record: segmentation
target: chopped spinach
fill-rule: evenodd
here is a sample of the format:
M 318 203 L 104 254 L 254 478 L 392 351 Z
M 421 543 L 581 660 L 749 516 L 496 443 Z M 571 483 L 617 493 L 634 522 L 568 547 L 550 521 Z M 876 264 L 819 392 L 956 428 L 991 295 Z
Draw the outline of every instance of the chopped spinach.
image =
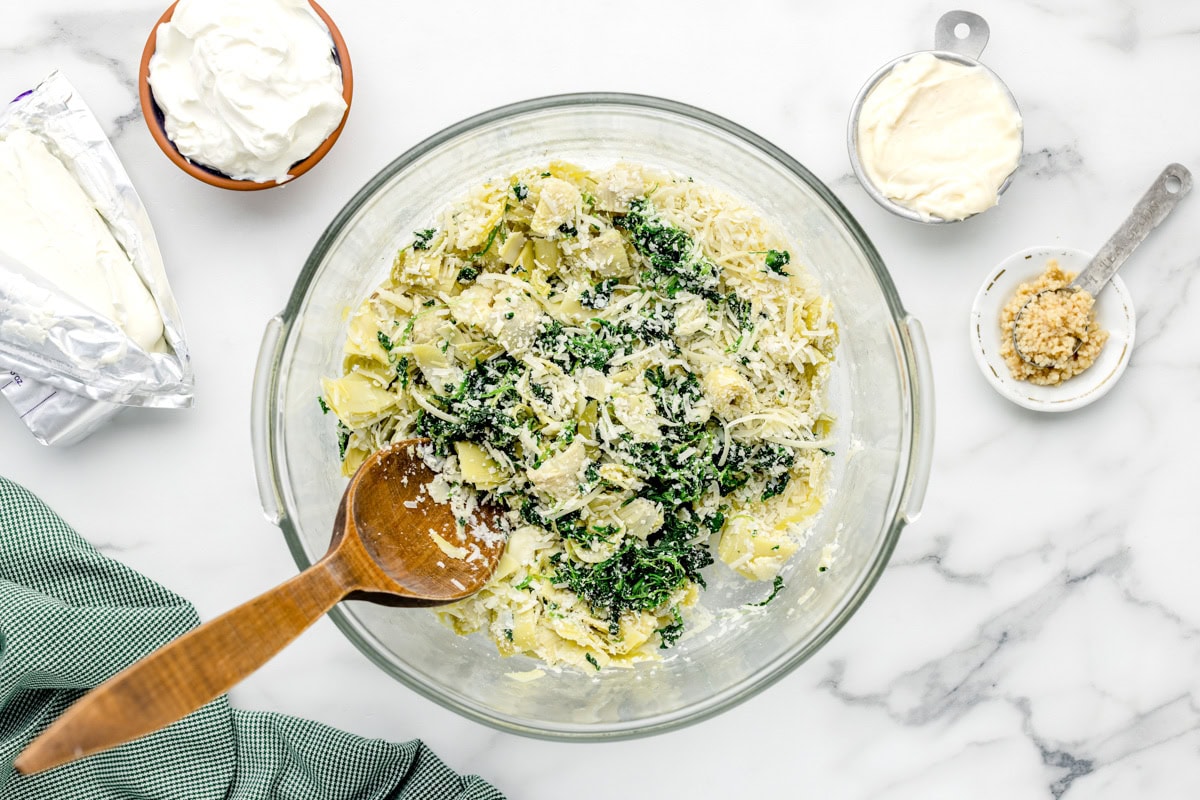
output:
M 679 348 L 671 335 L 674 325 L 674 312 L 670 307 L 654 303 L 647 303 L 641 310 L 640 315 L 642 319 L 636 328 L 636 335 L 647 344 L 652 344 L 660 341 L 666 343 L 671 351 L 678 352 Z
M 790 254 L 787 250 L 782 251 L 772 249 L 767 251 L 765 262 L 768 270 L 785 277 L 790 274 L 782 269 L 786 265 L 790 263 Z
M 687 291 L 714 301 L 721 299 L 718 290 L 720 272 L 718 267 L 700 253 L 692 237 L 681 229 L 657 219 L 647 198 L 639 198 L 631 201 L 629 212 L 623 216 L 614 218 L 614 223 L 628 233 L 635 248 L 650 264 L 650 268 L 641 274 L 643 285 L 673 297 L 680 291 Z
M 639 495 L 671 508 L 698 500 L 704 493 L 711 481 L 712 468 L 709 459 L 714 444 L 709 436 L 701 436 L 696 441 L 672 442 L 664 438 L 663 442 L 641 442 L 628 444 L 629 462 L 643 474 L 645 485 Z
M 435 228 L 430 228 L 420 231 L 414 232 L 414 241 L 412 246 L 414 250 L 428 250 L 432 239 L 436 232 Z
M 503 221 L 494 226 L 490 232 L 488 237 L 483 247 L 479 250 L 470 254 L 468 257 L 470 260 L 474 260 L 486 254 L 491 248 L 498 234 L 503 226 Z
M 617 279 L 613 278 L 604 280 L 594 285 L 591 290 L 585 290 L 580 296 L 579 301 L 582 306 L 598 310 L 606 308 L 612 300 L 613 292 L 618 283 Z
M 668 376 L 661 366 L 656 366 L 645 371 L 644 375 L 648 383 L 655 388 L 653 398 L 659 415 L 675 426 L 684 425 L 686 413 L 702 398 L 703 394 L 698 377 L 690 371 L 685 371 Z
M 605 614 L 611 635 L 619 635 L 621 614 L 626 611 L 641 611 L 658 609 L 669 601 L 673 592 L 689 580 L 706 586 L 701 570 L 712 563 L 713 559 L 705 543 L 688 539 L 686 527 L 665 525 L 645 542 L 635 538 L 627 539 L 613 556 L 594 565 L 575 563 L 560 553 L 551 558 L 556 567 L 555 582 L 563 584 L 589 604 L 595 612 Z
M 767 480 L 760 498 L 763 501 L 782 494 L 790 480 L 790 473 L 786 472 L 782 472 L 771 476 Z
M 424 410 L 418 415 L 416 426 L 417 435 L 432 438 L 436 453 L 442 455 L 448 454 L 454 441 L 468 441 L 503 449 L 515 442 L 520 423 L 514 408 L 522 401 L 514 387 L 524 368 L 519 362 L 507 355 L 500 355 L 477 364 L 468 371 L 458 386 L 448 395 L 435 395 L 433 399 L 448 413 L 462 421 L 456 422 L 442 419 Z
M 527 199 L 528 195 L 528 188 L 523 182 L 518 182 L 512 186 L 512 191 L 517 200 L 523 201 Z
M 396 365 L 396 376 L 399 380 L 402 388 L 407 389 L 409 382 L 409 360 L 408 356 L 402 356 L 398 361 Z
M 681 612 L 678 607 L 672 607 L 673 620 L 658 631 L 661 640 L 660 649 L 667 649 L 674 645 L 682 635 L 684 628 L 684 623 Z
M 549 527 L 563 539 L 585 546 L 606 541 L 610 541 L 612 536 L 620 530 L 616 525 L 601 526 L 589 525 L 582 519 L 579 510 L 562 516 L 552 522 Z
M 779 593 L 785 587 L 783 578 L 780 576 L 776 576 L 773 581 L 773 585 L 772 590 L 768 596 L 763 600 L 759 602 L 746 604 L 752 606 L 764 606 L 771 602 Z
M 606 340 L 600 334 L 589 334 L 572 336 L 567 344 L 568 351 L 580 364 L 599 370 L 605 369 L 617 349 L 616 345 Z
M 591 530 L 596 536 L 605 541 L 609 541 L 614 534 L 618 533 L 620 529 L 617 525 L 608 525 L 604 526 L 592 526 Z
M 543 528 L 549 530 L 551 529 L 551 523 L 538 513 L 536 501 L 529 497 L 525 497 L 521 505 L 519 513 L 522 521 L 530 525 L 535 525 Z
M 780 475 L 788 476 L 787 470 L 794 464 L 795 454 L 785 446 L 766 442 L 751 446 L 745 445 L 738 442 L 732 442 L 723 467 L 717 470 L 716 478 L 722 494 L 728 494 L 744 486 L 757 475 L 765 475 L 768 485 Z M 785 476 L 776 494 L 782 491 L 788 481 Z M 772 496 L 764 493 L 763 499 Z
M 738 329 L 744 331 L 750 330 L 753 326 L 752 306 L 750 301 L 741 299 L 735 292 L 730 292 L 725 298 L 725 304 Z
M 573 333 L 556 320 L 547 318 L 535 338 L 535 346 L 543 356 L 557 363 L 571 374 L 582 365 L 603 371 L 619 349 L 627 349 L 632 344 L 627 337 L 621 337 L 622 332 L 601 324 L 599 332 Z

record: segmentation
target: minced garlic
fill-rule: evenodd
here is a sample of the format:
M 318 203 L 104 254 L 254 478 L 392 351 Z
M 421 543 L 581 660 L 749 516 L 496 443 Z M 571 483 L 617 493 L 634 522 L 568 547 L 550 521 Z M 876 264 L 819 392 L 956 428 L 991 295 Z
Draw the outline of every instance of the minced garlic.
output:
M 1000 315 L 1001 339 L 1000 353 L 1014 378 L 1038 385 L 1056 385 L 1083 372 L 1094 363 L 1109 335 L 1097 326 L 1094 313 L 1095 297 L 1083 290 L 1053 291 L 1067 286 L 1076 274 L 1063 272 L 1056 260 L 1050 259 L 1043 274 L 1034 281 L 1021 284 L 1015 294 L 1004 307 Z

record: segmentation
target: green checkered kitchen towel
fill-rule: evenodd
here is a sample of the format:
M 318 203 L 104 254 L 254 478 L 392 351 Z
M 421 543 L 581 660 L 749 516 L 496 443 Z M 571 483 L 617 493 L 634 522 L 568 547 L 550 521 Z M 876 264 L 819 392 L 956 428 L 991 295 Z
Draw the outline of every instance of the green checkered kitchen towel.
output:
M 197 613 L 189 603 L 137 573 L 97 552 L 32 494 L 0 476 L 0 800 L 150 800 L 160 798 L 191 800 L 351 800 L 504 800 L 497 790 L 477 776 L 457 776 L 418 740 L 400 744 L 363 739 L 320 724 L 276 714 L 233 710 L 224 696 L 159 733 L 35 776 L 17 776 L 11 764 L 23 747 L 84 692 L 141 657 L 199 624 Z

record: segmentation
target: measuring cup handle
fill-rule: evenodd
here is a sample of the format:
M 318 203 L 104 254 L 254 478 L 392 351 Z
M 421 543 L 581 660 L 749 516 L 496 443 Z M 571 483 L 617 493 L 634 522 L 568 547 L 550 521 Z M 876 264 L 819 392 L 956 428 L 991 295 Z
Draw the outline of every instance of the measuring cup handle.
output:
M 965 10 L 954 10 L 946 13 L 938 21 L 935 28 L 935 49 L 952 52 L 977 61 L 989 40 L 990 30 L 987 22 L 979 15 Z M 957 37 L 956 28 L 964 24 L 967 28 L 966 36 L 962 38 Z
M 1172 163 L 1166 167 L 1135 206 L 1128 218 L 1101 248 L 1084 271 L 1073 281 L 1073 285 L 1095 296 L 1152 230 L 1160 224 L 1190 190 L 1192 185 L 1192 174 L 1180 164 Z

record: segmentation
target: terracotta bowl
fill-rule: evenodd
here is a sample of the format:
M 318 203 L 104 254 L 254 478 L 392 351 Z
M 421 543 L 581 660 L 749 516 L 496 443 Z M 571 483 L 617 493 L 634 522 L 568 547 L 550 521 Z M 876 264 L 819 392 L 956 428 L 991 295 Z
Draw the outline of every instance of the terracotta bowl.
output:
M 190 160 L 181 154 L 166 134 L 163 113 L 154 99 L 148 79 L 150 60 L 156 49 L 158 27 L 171 19 L 177 3 L 172 3 L 152 28 L 143 52 L 139 68 L 139 97 L 143 115 L 153 138 L 168 158 L 182 170 L 198 180 L 220 188 L 243 191 L 253 191 L 284 185 L 274 181 L 260 182 L 234 179 L 216 170 Z M 348 117 L 353 91 L 353 72 L 347 46 L 339 30 L 327 13 L 315 2 L 310 2 L 313 10 L 327 27 L 332 39 L 335 60 L 342 72 L 343 94 L 347 108 L 338 126 L 313 153 L 293 165 L 287 172 L 294 179 L 307 172 L 327 154 L 337 140 Z

